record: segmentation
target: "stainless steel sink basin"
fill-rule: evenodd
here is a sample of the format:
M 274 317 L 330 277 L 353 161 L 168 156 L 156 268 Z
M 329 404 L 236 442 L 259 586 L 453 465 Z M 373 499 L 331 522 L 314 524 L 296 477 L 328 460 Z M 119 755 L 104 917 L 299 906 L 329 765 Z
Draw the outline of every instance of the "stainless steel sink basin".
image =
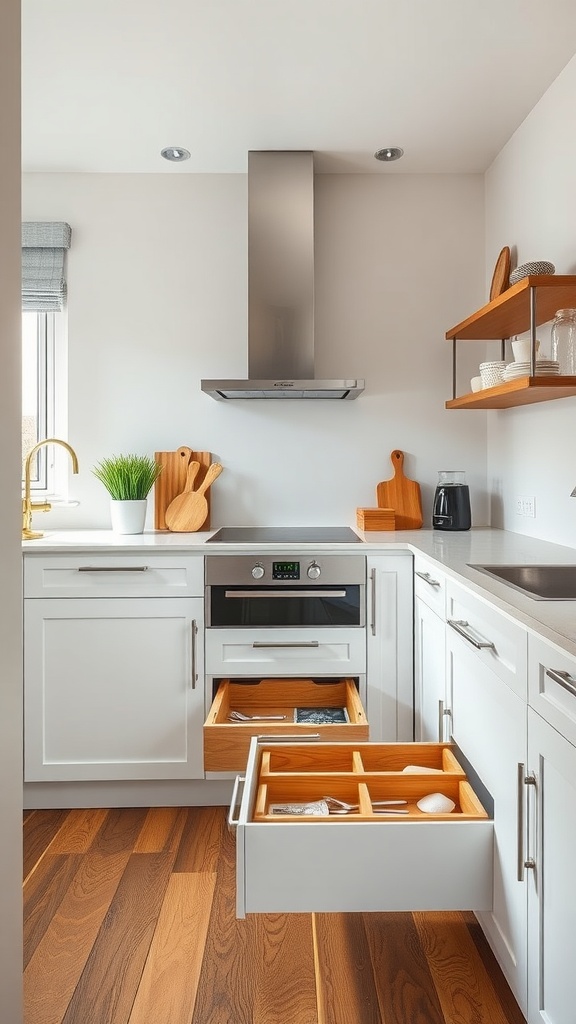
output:
M 506 584 L 536 600 L 564 601 L 571 600 L 576 600 L 576 565 L 487 565 L 469 564 L 469 566 L 497 580 Z

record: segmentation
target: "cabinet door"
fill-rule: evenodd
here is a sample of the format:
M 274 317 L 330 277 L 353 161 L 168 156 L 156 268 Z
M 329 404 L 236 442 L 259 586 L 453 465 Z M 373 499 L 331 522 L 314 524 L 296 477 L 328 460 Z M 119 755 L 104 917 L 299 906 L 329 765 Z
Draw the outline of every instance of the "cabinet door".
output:
M 530 708 L 528 714 L 528 734 L 529 766 L 536 779 L 535 794 L 531 793 L 530 810 L 536 809 L 530 820 L 529 856 L 535 860 L 535 870 L 528 870 L 529 927 L 528 1024 L 572 1024 L 575 1016 L 576 998 L 576 975 L 573 964 L 573 947 L 576 930 L 576 879 L 573 853 L 576 846 L 576 748 Z
M 413 585 L 412 556 L 406 553 L 368 557 L 367 670 L 366 711 L 370 727 L 370 738 L 374 741 L 404 741 L 413 739 Z
M 417 598 L 415 602 L 414 622 L 415 670 L 415 740 L 443 742 L 445 730 L 444 721 L 446 664 L 445 653 L 445 621 L 434 613 L 422 600 Z
M 24 646 L 25 688 L 25 781 L 168 779 L 203 777 L 202 729 L 204 716 L 203 605 L 201 599 L 42 599 L 25 601 Z
M 484 931 L 522 1010 L 526 1011 L 527 963 L 527 887 L 525 881 L 518 881 L 518 847 L 524 809 L 519 806 L 518 781 L 518 763 L 526 764 L 526 707 L 521 698 L 466 646 L 467 641 L 448 628 L 447 645 L 448 691 L 452 717 L 451 726 L 453 740 L 463 752 L 492 796 L 494 803 L 494 887 L 492 912 L 478 915 Z

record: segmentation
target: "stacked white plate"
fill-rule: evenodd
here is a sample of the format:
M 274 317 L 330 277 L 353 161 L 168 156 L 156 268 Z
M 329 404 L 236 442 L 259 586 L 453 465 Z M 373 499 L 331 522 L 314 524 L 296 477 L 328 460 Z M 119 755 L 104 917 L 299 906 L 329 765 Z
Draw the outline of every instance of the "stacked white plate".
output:
M 503 381 L 509 381 L 530 375 L 530 361 L 517 361 L 507 365 L 503 371 Z M 535 375 L 540 376 L 550 376 L 559 374 L 560 369 L 558 361 L 541 359 L 536 362 Z

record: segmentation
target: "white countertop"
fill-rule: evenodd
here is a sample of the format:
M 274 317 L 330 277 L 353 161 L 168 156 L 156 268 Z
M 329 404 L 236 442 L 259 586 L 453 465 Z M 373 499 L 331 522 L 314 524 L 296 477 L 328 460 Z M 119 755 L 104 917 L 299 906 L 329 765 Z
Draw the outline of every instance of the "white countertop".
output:
M 408 550 L 416 555 L 421 554 L 437 562 L 447 575 L 463 583 L 480 596 L 488 597 L 493 604 L 537 634 L 555 643 L 570 654 L 576 656 L 576 601 L 536 601 L 468 566 L 470 564 L 576 564 L 576 549 L 501 530 L 481 528 L 458 532 L 423 530 L 358 533 L 364 544 L 299 544 L 290 546 L 306 553 L 337 552 L 374 554 L 388 550 Z M 43 538 L 22 543 L 25 556 L 51 553 L 145 551 L 185 552 L 203 554 L 243 553 L 284 550 L 291 545 L 206 543 L 215 531 L 185 534 L 151 531 L 136 535 L 118 535 L 108 530 L 48 531 Z

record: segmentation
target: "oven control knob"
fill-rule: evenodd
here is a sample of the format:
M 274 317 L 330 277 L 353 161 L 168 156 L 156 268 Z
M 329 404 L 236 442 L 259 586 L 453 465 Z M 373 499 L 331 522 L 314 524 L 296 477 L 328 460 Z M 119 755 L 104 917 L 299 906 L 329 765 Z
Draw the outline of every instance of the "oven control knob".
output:
M 251 571 L 252 577 L 255 579 L 260 579 L 265 575 L 265 570 L 261 563 L 256 563 L 253 567 Z
M 318 579 L 321 574 L 321 569 L 319 565 L 314 561 L 308 566 L 307 572 L 307 576 L 311 579 Z

